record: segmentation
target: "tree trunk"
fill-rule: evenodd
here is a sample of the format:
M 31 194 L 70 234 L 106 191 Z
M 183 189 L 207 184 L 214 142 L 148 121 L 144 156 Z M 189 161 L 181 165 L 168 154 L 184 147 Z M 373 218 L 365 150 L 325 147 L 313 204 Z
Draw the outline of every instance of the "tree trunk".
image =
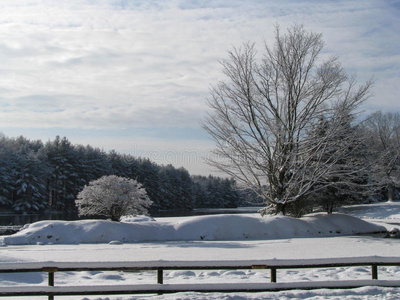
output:
M 332 199 L 328 199 L 326 202 L 326 210 L 327 214 L 332 214 L 333 212 L 334 201 Z
M 392 185 L 389 185 L 387 189 L 388 201 L 389 202 L 393 202 L 393 189 Z
M 288 204 L 284 203 L 278 203 L 276 206 L 276 215 L 280 214 L 285 215 L 286 205 Z

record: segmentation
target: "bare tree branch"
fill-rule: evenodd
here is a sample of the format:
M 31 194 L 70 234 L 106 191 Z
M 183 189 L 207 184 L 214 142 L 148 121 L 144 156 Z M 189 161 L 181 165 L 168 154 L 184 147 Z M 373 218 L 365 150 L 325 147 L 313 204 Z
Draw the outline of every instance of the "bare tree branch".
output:
M 349 144 L 353 140 L 345 130 L 354 119 L 349 117 L 369 96 L 369 91 L 372 83 L 368 82 L 358 89 L 354 80 L 349 80 L 336 56 L 321 62 L 319 55 L 323 48 L 322 34 L 307 33 L 301 25 L 293 25 L 285 34 L 281 34 L 279 27 L 275 29 L 275 44 L 272 48 L 265 44 L 265 52 L 260 62 L 256 61 L 256 48 L 254 44 L 247 43 L 229 52 L 229 59 L 221 61 L 226 79 L 213 86 L 208 103 L 213 112 L 202 122 L 205 129 L 216 142 L 215 157 L 209 159 L 209 163 L 252 189 L 265 199 L 267 205 L 275 205 L 278 212 L 284 212 L 286 205 L 303 198 L 313 191 L 327 178 L 335 174 L 351 172 L 344 167 L 339 171 L 336 165 L 350 155 Z M 328 122 L 329 126 L 323 135 L 317 137 L 313 132 L 322 118 Z M 340 136 L 343 140 L 341 147 L 335 147 L 333 151 L 330 143 L 335 143 Z

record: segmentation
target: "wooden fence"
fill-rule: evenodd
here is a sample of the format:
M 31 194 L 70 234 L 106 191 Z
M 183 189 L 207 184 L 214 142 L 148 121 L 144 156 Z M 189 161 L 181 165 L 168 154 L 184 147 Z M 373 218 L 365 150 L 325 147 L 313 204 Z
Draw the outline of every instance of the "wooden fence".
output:
M 246 261 L 196 261 L 192 262 L 180 261 L 120 262 L 78 262 L 68 263 L 64 262 L 34 263 L 0 263 L 0 273 L 35 272 L 43 272 L 48 273 L 48 286 L 33 286 L 35 285 L 1 287 L 0 296 L 47 296 L 49 300 L 59 295 L 96 295 L 151 294 L 173 293 L 189 291 L 196 292 L 258 292 L 288 290 L 292 289 L 345 288 L 353 288 L 367 286 L 400 287 L 400 280 L 378 280 L 378 271 L 380 266 L 400 266 L 400 257 L 374 257 L 324 259 L 302 260 L 268 260 Z M 163 279 L 164 270 L 238 270 L 240 269 L 264 269 L 270 271 L 270 283 L 226 283 L 212 284 L 208 283 L 184 284 L 164 284 Z M 157 274 L 157 283 L 153 284 L 111 285 L 101 286 L 85 285 L 73 286 L 65 285 L 55 286 L 55 273 L 60 272 L 103 271 L 146 271 L 155 270 Z M 277 270 L 286 269 L 353 267 L 355 266 L 369 266 L 371 270 L 371 280 L 326 281 L 292 282 L 278 283 Z

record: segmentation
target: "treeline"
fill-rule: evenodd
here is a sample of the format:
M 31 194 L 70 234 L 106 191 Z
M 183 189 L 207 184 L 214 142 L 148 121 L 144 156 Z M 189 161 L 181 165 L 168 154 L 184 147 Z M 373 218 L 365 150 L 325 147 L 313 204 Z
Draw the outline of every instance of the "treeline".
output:
M 134 179 L 143 184 L 153 204 L 150 211 L 173 209 L 190 209 L 202 207 L 215 207 L 219 208 L 236 207 L 240 204 L 241 199 L 240 195 L 236 190 L 234 180 L 215 177 L 191 176 L 185 168 L 176 168 L 171 165 L 159 165 L 145 158 L 139 158 L 113 151 L 107 153 L 100 149 L 89 146 L 74 145 L 66 138 L 57 137 L 53 140 L 45 143 L 41 141 L 31 141 L 23 137 L 11 138 L 0 135 L 0 209 L 13 210 L 17 212 L 39 212 L 49 209 L 60 211 L 71 212 L 76 211 L 75 200 L 77 195 L 86 184 L 105 175 L 115 175 Z

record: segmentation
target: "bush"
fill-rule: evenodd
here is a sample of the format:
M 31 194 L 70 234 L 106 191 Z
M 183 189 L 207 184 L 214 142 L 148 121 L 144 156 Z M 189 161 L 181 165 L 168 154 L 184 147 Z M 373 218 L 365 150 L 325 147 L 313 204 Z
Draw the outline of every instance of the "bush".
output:
M 135 180 L 112 175 L 110 176 L 104 176 L 99 179 L 92 181 L 78 194 L 76 202 L 78 208 L 79 216 L 98 215 L 103 215 L 114 221 L 120 221 L 121 216 L 126 215 L 147 214 L 147 209 L 152 203 L 142 185 Z

